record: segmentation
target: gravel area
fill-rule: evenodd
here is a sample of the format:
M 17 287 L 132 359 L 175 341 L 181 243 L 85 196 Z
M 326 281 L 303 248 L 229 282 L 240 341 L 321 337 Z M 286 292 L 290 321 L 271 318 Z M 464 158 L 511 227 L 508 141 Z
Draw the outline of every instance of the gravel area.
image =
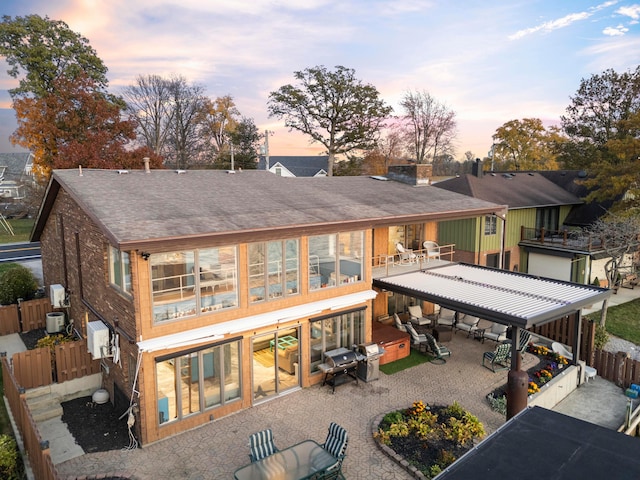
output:
M 616 353 L 622 351 L 628 353 L 631 359 L 640 361 L 640 346 L 637 345 L 631 342 L 609 334 L 609 340 L 605 346 L 604 350 L 612 353 Z

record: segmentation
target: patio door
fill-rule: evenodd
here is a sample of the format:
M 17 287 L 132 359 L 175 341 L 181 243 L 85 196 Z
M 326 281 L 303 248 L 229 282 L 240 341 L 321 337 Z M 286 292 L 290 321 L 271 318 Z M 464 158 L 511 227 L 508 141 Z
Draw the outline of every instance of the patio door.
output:
M 254 337 L 252 341 L 252 371 L 253 401 L 258 402 L 275 396 L 289 389 L 298 387 L 300 382 L 299 377 L 299 328 L 292 328 Z

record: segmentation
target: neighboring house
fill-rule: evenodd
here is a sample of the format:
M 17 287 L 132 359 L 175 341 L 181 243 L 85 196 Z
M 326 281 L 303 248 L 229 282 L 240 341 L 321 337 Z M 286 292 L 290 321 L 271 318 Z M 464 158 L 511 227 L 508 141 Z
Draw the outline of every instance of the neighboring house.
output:
M 327 176 L 329 156 L 315 156 L 272 156 L 268 157 L 268 169 L 267 166 L 267 157 L 260 155 L 258 166 L 258 170 L 267 170 L 279 176 L 290 177 L 310 177 Z
M 26 189 L 25 185 L 34 182 L 33 167 L 33 154 L 27 152 L 25 153 L 0 153 L 0 205 L 9 202 L 24 201 Z
M 506 212 L 504 206 L 435 188 L 367 177 L 285 178 L 259 171 L 230 172 L 213 170 L 167 171 L 54 170 L 31 239 L 41 242 L 44 283 L 50 291 L 68 293 L 68 311 L 77 331 L 87 338 L 91 353 L 103 363 L 103 384 L 116 404 L 135 405 L 137 437 L 145 445 L 294 390 L 323 382 L 323 352 L 372 341 L 372 319 L 389 312 L 390 298 L 373 290 L 373 264 L 395 252 L 394 243 L 401 231 L 405 239 L 435 239 L 439 220 L 478 218 Z M 398 293 L 392 297 L 397 303 L 403 295 Z
M 567 275 L 563 270 L 562 279 L 555 272 L 547 269 L 547 262 L 542 262 L 545 266 L 544 274 L 536 270 L 537 257 L 533 262 L 528 250 L 520 246 L 526 228 L 534 233 L 543 229 L 548 232 L 558 232 L 573 208 L 584 203 L 579 197 L 550 181 L 538 172 L 482 172 L 482 162 L 476 162 L 472 173 L 437 183 L 433 186 L 488 201 L 508 205 L 509 209 L 505 219 L 495 216 L 487 216 L 481 219 L 440 223 L 438 233 L 440 242 L 456 244 L 456 251 L 461 260 L 487 266 L 538 274 L 544 276 L 583 283 L 585 279 Z M 561 263 L 565 263 L 565 259 L 574 255 L 567 252 L 550 251 L 546 254 Z M 572 257 L 567 260 L 571 264 Z
M 471 263 L 520 271 L 540 276 L 586 284 L 591 282 L 595 276 L 604 277 L 604 264 L 608 258 L 601 244 L 588 237 L 582 230 L 606 211 L 600 204 L 585 204 L 583 198 L 588 192 L 580 182 L 585 176 L 584 172 L 575 171 L 537 172 L 522 171 L 500 172 L 482 172 L 481 161 L 474 165 L 473 173 L 435 183 L 436 187 L 489 201 L 508 205 L 508 214 L 505 219 L 495 216 L 488 216 L 483 219 L 452 222 L 445 222 L 439 225 L 439 238 L 440 242 L 455 243 L 458 257 Z

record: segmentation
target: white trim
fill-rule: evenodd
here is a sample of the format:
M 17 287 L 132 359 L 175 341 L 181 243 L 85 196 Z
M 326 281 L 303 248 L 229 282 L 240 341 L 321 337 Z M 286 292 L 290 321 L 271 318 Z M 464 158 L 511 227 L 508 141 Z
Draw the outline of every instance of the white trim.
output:
M 333 310 L 345 308 L 363 303 L 376 297 L 377 293 L 372 289 L 361 292 L 319 301 L 266 313 L 229 321 L 174 334 L 140 341 L 136 344 L 141 352 L 152 352 L 171 348 L 188 346 L 209 341 L 222 339 L 226 335 L 230 335 L 271 325 L 275 325 L 301 318 L 316 315 L 326 310 Z

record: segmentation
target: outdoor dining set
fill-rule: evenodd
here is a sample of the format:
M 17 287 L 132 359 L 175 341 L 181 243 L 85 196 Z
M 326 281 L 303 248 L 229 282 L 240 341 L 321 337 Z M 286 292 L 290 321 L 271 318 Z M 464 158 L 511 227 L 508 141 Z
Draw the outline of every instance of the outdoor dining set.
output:
M 317 480 L 344 479 L 342 472 L 342 463 L 345 457 L 348 440 L 348 436 L 346 430 L 335 422 L 331 422 L 325 442 L 320 444 L 312 440 L 307 440 L 283 449 L 278 449 L 275 444 L 272 429 L 266 429 L 251 435 L 249 445 L 251 463 L 237 470 L 234 475 L 235 480 L 291 480 L 308 479 Z

